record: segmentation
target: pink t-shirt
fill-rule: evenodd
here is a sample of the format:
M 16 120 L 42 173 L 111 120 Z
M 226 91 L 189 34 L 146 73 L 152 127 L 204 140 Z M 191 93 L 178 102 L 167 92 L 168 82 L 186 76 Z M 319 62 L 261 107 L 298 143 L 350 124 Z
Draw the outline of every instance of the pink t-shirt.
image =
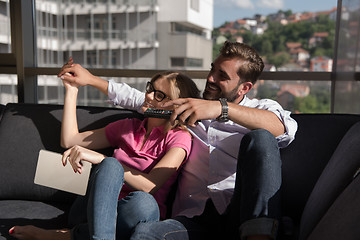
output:
M 186 151 L 186 160 L 189 155 L 192 143 L 191 136 L 188 132 L 178 129 L 171 129 L 167 134 L 163 134 L 164 126 L 157 127 L 152 130 L 148 138 L 140 150 L 146 131 L 145 126 L 147 119 L 142 121 L 138 119 L 134 118 L 132 119 L 123 119 L 112 123 L 106 126 L 105 130 L 107 139 L 111 145 L 115 148 L 113 156 L 122 164 L 145 173 L 149 173 L 154 166 L 160 161 L 167 151 L 174 147 L 180 147 Z M 176 179 L 179 171 L 176 172 L 153 196 L 157 201 L 159 206 L 161 218 L 166 218 L 166 207 L 165 203 L 169 192 L 172 185 Z M 132 190 L 124 184 L 119 197 L 122 198 L 128 195 Z

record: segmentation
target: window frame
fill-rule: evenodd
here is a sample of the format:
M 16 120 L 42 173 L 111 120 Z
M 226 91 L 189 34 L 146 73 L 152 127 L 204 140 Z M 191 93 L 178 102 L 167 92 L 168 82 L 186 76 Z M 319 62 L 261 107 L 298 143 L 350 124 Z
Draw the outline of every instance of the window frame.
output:
M 0 54 L 0 74 L 16 74 L 18 79 L 18 84 L 17 86 L 19 103 L 38 103 L 37 88 L 37 75 L 56 75 L 60 68 L 36 67 L 36 21 L 35 0 L 9 0 L 10 5 L 11 39 L 11 53 L 6 53 Z M 337 11 L 337 17 L 333 66 L 332 72 L 263 72 L 260 77 L 262 80 L 291 81 L 331 81 L 331 113 L 334 113 L 334 97 L 335 91 L 334 86 L 335 81 L 343 77 L 355 81 L 360 81 L 360 72 L 344 73 L 340 73 L 336 72 L 337 49 L 339 39 L 338 38 L 340 23 L 342 0 L 338 0 Z M 129 77 L 150 78 L 160 70 L 122 69 L 89 68 L 88 70 L 94 74 L 105 77 Z M 183 72 L 193 78 L 200 79 L 206 79 L 208 72 L 207 70 L 184 70 Z M 27 36 L 25 41 L 23 36 Z

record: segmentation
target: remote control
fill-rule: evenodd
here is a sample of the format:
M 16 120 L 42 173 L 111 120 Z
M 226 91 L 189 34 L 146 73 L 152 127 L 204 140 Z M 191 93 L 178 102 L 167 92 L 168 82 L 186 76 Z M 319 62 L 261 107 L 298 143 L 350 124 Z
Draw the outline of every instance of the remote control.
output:
M 172 110 L 156 109 L 149 108 L 144 112 L 144 116 L 147 117 L 160 118 L 165 119 L 169 119 L 171 114 L 172 114 Z

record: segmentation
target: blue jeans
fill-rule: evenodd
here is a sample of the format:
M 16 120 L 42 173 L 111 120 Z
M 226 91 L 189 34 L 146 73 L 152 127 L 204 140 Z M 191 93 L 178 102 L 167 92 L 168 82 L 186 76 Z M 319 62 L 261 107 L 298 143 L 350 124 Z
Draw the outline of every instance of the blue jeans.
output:
M 276 140 L 272 134 L 265 130 L 261 129 L 252 131 L 244 136 L 241 142 L 238 159 L 236 183 L 232 200 L 224 214 L 220 215 L 216 210 L 211 200 L 208 200 L 204 211 L 202 215 L 191 218 L 180 216 L 160 222 L 145 223 L 141 223 L 136 226 L 135 231 L 131 238 L 133 240 L 144 239 L 173 240 L 177 239 L 182 240 L 191 239 L 240 239 L 238 238 L 246 239 L 247 236 L 258 235 L 268 235 L 275 239 L 278 227 L 278 220 L 280 217 L 280 197 L 281 175 L 281 162 L 279 149 Z
M 160 217 L 159 208 L 157 203 L 153 196 L 148 193 L 140 191 L 133 192 L 123 199 L 117 200 L 124 182 L 124 170 L 117 159 L 109 157 L 104 159 L 101 163 L 95 166 L 92 171 L 88 186 L 87 193 L 84 197 L 79 196 L 75 201 L 69 213 L 69 223 L 72 227 L 71 234 L 72 239 L 80 240 L 85 239 L 128 239 L 136 225 L 140 222 L 154 221 L 158 221 Z

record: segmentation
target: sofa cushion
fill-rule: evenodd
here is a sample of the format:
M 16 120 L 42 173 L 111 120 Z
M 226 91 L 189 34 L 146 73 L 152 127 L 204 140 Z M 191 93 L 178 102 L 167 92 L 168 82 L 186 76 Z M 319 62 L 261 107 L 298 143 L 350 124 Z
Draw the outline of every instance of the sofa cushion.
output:
M 281 149 L 281 156 L 283 164 L 282 169 L 283 180 L 282 187 L 283 204 L 282 205 L 283 215 L 289 217 L 294 221 L 295 225 L 299 224 L 302 213 L 308 198 L 318 179 L 339 143 L 348 130 L 357 122 L 360 121 L 360 115 L 346 114 L 293 114 L 292 116 L 298 123 L 298 130 L 295 139 L 287 148 Z
M 34 225 L 42 228 L 51 229 L 57 229 L 66 227 L 68 206 L 64 205 L 58 205 L 56 206 L 37 201 L 8 200 L 0 200 L 0 240 L 7 239 L 13 239 L 9 236 L 8 232 L 11 227 L 17 225 L 21 226 L 24 225 Z
M 70 202 L 74 200 L 74 195 L 72 194 L 33 184 L 37 161 L 38 153 L 40 149 L 44 149 L 61 153 L 65 150 L 60 147 L 60 135 L 63 106 L 59 105 L 31 104 L 7 104 L 0 123 L 0 167 L 1 171 L 0 178 L 0 199 L 11 199 Z M 78 124 L 81 131 L 103 127 L 107 124 L 121 118 L 138 116 L 140 115 L 131 111 L 112 108 L 88 107 L 78 107 L 77 113 L 78 117 Z M 104 149 L 102 152 L 107 155 L 112 154 L 112 149 Z
M 360 121 L 348 131 L 339 144 L 316 184 L 309 198 L 303 213 L 301 224 L 301 234 L 300 239 L 306 239 L 313 229 L 336 199 L 353 180 L 354 176 L 357 174 L 360 167 Z M 353 220 L 358 221 L 360 216 Z
M 337 198 L 323 217 L 316 226 L 307 239 L 308 240 L 319 240 L 317 239 L 336 240 L 342 239 L 351 240 L 358 240 L 360 235 L 359 220 L 360 222 L 360 210 L 359 206 L 360 200 L 360 176 L 357 176 Z

